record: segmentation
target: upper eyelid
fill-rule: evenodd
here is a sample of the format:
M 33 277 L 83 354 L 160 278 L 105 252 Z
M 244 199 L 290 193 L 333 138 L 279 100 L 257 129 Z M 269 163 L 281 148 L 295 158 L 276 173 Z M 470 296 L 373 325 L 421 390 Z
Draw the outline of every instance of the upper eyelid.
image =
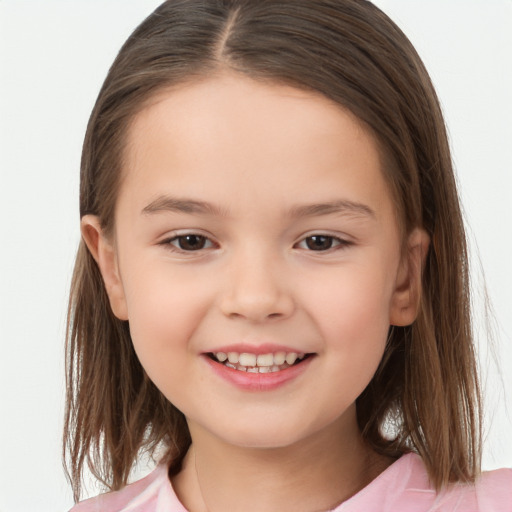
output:
M 161 239 L 157 242 L 160 244 L 166 244 L 182 236 L 197 235 L 205 238 L 215 245 L 219 245 L 219 243 L 213 235 L 200 229 L 191 229 L 177 230 L 161 237 Z M 315 236 L 322 236 L 332 238 L 343 244 L 354 244 L 355 242 L 351 237 L 345 234 L 335 233 L 328 231 L 323 231 L 320 230 L 316 231 L 311 231 L 303 234 L 299 237 L 297 237 L 295 242 L 293 242 L 293 247 L 310 237 Z
M 354 243 L 345 238 L 337 236 L 325 234 L 312 234 L 314 235 L 309 235 L 301 238 L 294 244 L 296 245 L 303 242 L 309 238 L 317 236 L 317 237 L 321 237 L 330 238 L 334 240 L 343 244 L 347 244 Z
M 201 232 L 201 230 L 178 230 L 172 233 L 167 234 L 157 241 L 157 245 L 166 247 L 167 249 L 171 250 L 176 253 L 190 254 L 203 252 L 219 246 L 218 242 L 211 235 Z M 170 243 L 182 237 L 191 236 L 189 235 L 194 235 L 199 236 L 205 238 L 209 242 L 210 246 L 195 250 L 196 251 L 182 249 L 172 243 Z
M 160 241 L 157 243 L 167 242 L 175 239 L 180 237 L 194 235 L 201 236 L 213 242 L 214 242 L 215 238 L 213 235 L 200 229 L 180 229 L 176 230 L 172 230 L 168 232 L 160 237 Z
M 175 257 L 182 258 L 199 258 L 204 256 L 219 247 L 217 243 L 209 237 L 195 232 L 186 232 L 188 233 L 174 235 L 165 237 L 156 244 Z M 204 238 L 210 243 L 206 246 L 193 250 L 180 248 L 178 243 L 173 243 L 178 239 L 188 235 L 196 235 Z
M 343 233 L 334 233 L 328 230 L 324 231 L 319 230 L 317 231 L 310 231 L 301 235 L 302 236 L 298 237 L 296 243 L 298 243 L 304 240 L 313 236 L 320 236 L 329 237 L 340 241 L 346 243 L 354 243 L 353 237 Z
M 338 250 L 346 249 L 354 245 L 356 243 L 350 237 L 339 234 L 335 234 L 319 231 L 314 231 L 304 235 L 293 244 L 293 248 L 302 251 L 314 253 L 318 255 L 323 254 L 329 254 Z M 306 244 L 306 240 L 315 236 L 324 237 L 333 239 L 335 242 L 332 246 L 324 250 L 314 250 L 307 247 L 301 247 L 301 245 Z

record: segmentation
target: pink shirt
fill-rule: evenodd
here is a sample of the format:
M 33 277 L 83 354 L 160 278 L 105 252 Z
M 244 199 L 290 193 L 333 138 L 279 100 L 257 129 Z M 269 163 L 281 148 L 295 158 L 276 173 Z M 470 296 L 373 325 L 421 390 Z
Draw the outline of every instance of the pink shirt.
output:
M 331 512 L 512 512 L 512 469 L 504 469 L 483 473 L 475 485 L 456 484 L 439 494 L 435 493 L 429 482 L 426 470 L 421 459 L 418 455 L 410 453 L 401 457 L 361 491 L 337 507 Z M 105 494 L 85 501 L 72 508 L 71 512 L 187 512 L 178 499 L 167 476 L 167 468 L 161 464 L 151 474 L 119 491 Z

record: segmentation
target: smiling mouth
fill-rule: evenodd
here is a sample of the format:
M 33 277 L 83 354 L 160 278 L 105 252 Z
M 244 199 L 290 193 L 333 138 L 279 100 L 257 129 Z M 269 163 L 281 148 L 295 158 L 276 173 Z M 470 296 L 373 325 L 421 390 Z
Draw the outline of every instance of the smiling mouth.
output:
M 229 352 L 216 352 L 207 354 L 212 360 L 234 370 L 250 373 L 275 373 L 297 365 L 314 355 L 313 354 L 289 352 L 283 352 L 260 354 Z

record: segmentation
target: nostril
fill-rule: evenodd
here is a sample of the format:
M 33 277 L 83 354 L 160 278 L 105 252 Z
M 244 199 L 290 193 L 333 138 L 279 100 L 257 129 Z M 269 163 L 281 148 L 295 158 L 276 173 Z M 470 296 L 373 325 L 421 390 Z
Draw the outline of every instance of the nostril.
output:
M 250 286 L 246 285 L 242 282 L 238 282 L 235 289 L 226 291 L 219 303 L 222 313 L 226 316 L 234 320 L 241 319 L 258 322 L 282 319 L 291 315 L 294 310 L 294 302 L 289 293 L 285 293 L 275 289 L 267 289 L 262 286 L 266 283 L 260 284 L 258 288 L 254 283 Z

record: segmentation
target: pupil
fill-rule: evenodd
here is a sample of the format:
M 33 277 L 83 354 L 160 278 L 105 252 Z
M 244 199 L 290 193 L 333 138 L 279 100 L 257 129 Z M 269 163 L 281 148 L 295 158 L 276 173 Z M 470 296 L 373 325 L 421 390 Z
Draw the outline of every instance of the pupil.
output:
M 327 250 L 331 248 L 333 240 L 332 237 L 326 236 L 311 236 L 306 239 L 306 243 L 308 248 L 316 251 L 323 250 Z
M 205 237 L 197 235 L 187 235 L 179 237 L 179 244 L 181 249 L 186 250 L 199 250 L 203 248 L 206 240 Z

